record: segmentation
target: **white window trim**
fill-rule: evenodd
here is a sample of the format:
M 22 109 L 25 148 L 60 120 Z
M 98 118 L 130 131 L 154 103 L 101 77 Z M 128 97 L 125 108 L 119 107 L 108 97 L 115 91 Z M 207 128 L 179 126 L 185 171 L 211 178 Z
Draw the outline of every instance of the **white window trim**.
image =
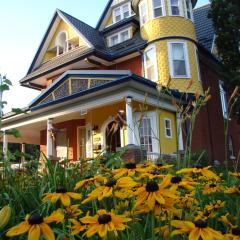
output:
M 172 42 L 168 42 L 168 54 L 169 62 L 170 72 L 171 78 L 189 78 L 191 77 L 190 70 L 189 60 L 188 51 L 187 43 L 184 41 L 170 41 Z M 172 48 L 172 44 L 174 44 L 175 43 L 182 43 L 184 47 L 183 46 L 184 51 L 184 55 L 186 59 L 185 58 L 186 66 L 186 75 L 178 76 L 174 76 L 173 58 Z
M 161 1 L 162 9 L 162 16 L 155 17 L 154 15 L 154 11 L 153 2 L 155 0 L 151 0 L 151 15 L 152 19 L 155 19 L 160 18 L 166 16 L 166 15 L 165 0 L 159 0 Z
M 165 137 L 169 139 L 172 139 L 172 134 L 173 136 L 172 131 L 172 120 L 168 118 L 164 118 L 164 125 L 165 133 Z M 169 121 L 170 125 L 170 133 L 171 133 L 169 137 L 167 134 L 166 121 Z
M 188 17 L 187 10 L 187 6 L 186 1 L 188 0 L 182 0 L 184 1 L 185 15 L 186 19 L 190 20 L 193 22 L 194 22 L 193 11 L 192 4 L 191 0 L 189 0 L 190 10 L 190 19 Z
M 126 3 L 116 7 L 112 10 L 113 19 L 113 23 L 116 23 L 122 21 L 124 18 L 123 7 L 127 5 L 128 7 L 129 13 L 129 17 L 130 17 L 132 16 L 131 11 L 131 3 L 129 2 Z M 117 21 L 116 20 L 115 10 L 119 8 L 120 10 L 120 12 L 121 20 Z
M 130 39 L 131 39 L 131 27 L 127 28 L 118 32 L 107 37 L 108 46 L 111 47 L 115 46 Z M 128 34 L 129 38 L 127 40 L 123 41 L 122 42 L 120 38 L 121 34 L 122 33 L 126 31 L 128 31 Z M 111 38 L 115 36 L 117 36 L 118 40 L 118 43 L 113 45 L 112 46 Z
M 147 73 L 146 62 L 146 57 L 145 53 L 150 50 L 153 49 L 154 51 L 154 71 L 155 79 L 149 79 L 155 82 L 159 81 L 158 80 L 158 69 L 157 56 L 156 45 L 154 44 L 151 45 L 149 45 L 144 51 L 143 58 L 144 62 L 143 66 L 144 64 L 144 77 L 148 79 Z
M 172 15 L 171 0 L 168 0 L 168 10 L 169 16 L 177 17 L 181 16 L 184 17 L 183 10 L 183 5 L 182 0 L 179 0 L 179 14 L 181 15 Z
M 148 112 L 143 112 L 145 113 L 138 112 L 134 114 L 134 144 L 140 146 L 139 131 L 139 123 L 140 119 L 145 118 L 150 118 L 151 125 L 152 141 L 152 153 L 159 153 L 160 151 L 159 147 L 160 147 L 159 135 L 157 125 L 157 116 L 156 112 L 150 111 Z
M 195 55 L 197 68 L 198 78 L 199 81 L 201 81 L 201 70 L 200 72 L 201 68 L 200 70 L 200 64 L 198 50 L 196 46 L 195 47 Z
M 221 105 L 223 116 L 224 119 L 228 119 L 228 105 L 226 91 L 224 89 L 224 85 L 223 81 L 219 80 L 219 93 L 220 97 Z
M 146 0 L 142 0 L 139 5 L 139 14 L 140 22 L 140 26 L 142 26 L 149 21 L 149 16 L 148 5 L 148 1 Z M 145 23 L 142 22 L 142 15 L 140 10 L 142 5 L 143 5 L 146 4 L 147 10 L 147 17 L 146 15 L 147 18 Z

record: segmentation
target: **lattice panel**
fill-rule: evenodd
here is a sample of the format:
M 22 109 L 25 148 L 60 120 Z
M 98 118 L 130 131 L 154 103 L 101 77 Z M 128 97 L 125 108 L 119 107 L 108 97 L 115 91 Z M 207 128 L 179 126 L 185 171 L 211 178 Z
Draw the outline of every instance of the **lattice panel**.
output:
M 40 104 L 43 104 L 48 103 L 53 101 L 53 97 L 51 93 L 50 95 L 43 100 Z
M 96 87 L 104 84 L 109 82 L 109 80 L 99 80 L 93 79 L 95 80 L 91 80 L 90 88 Z
M 64 97 L 69 96 L 69 81 L 66 81 L 66 82 L 62 84 L 59 88 L 54 91 L 55 98 L 56 100 Z
M 80 92 L 85 90 L 88 89 L 88 79 L 72 79 L 71 82 L 72 94 Z

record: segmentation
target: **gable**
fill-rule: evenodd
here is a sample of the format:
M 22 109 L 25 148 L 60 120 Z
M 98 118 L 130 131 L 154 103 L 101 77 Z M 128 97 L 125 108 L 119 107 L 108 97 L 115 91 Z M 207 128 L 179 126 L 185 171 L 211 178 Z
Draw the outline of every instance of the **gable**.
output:
M 61 20 L 48 46 L 41 62 L 41 64 L 55 57 L 56 57 L 56 47 L 58 38 L 61 33 L 65 33 L 67 37 L 69 44 L 70 44 L 75 47 L 82 46 L 88 46 L 87 42 L 80 36 L 76 32 L 70 25 L 65 22 L 66 21 Z

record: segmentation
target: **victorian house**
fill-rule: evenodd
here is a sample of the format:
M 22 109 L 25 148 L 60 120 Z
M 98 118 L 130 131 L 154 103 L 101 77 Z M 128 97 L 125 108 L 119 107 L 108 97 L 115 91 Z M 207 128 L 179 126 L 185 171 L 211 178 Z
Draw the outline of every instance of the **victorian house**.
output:
M 194 130 L 193 143 L 193 151 L 199 151 L 206 150 L 211 160 L 224 161 L 224 147 L 223 120 L 226 116 L 227 110 L 227 94 L 224 88 L 221 73 L 221 64 L 215 56 L 217 51 L 214 42 L 214 32 L 211 21 L 207 17 L 210 4 L 193 10 L 197 0 L 109 0 L 95 28 L 60 10 L 56 10 L 26 75 L 20 82 L 22 86 L 39 90 L 39 96 L 28 105 L 21 114 L 11 113 L 5 115 L 2 124 L 3 132 L 16 127 L 21 133 L 23 137 L 17 139 L 6 135 L 4 141 L 4 149 L 6 153 L 7 142 L 14 142 L 40 145 L 40 150 L 50 158 L 60 159 L 67 157 L 73 161 L 83 158 L 91 158 L 105 151 L 116 151 L 121 147 L 131 144 L 140 145 L 147 150 L 148 157 L 153 159 L 161 155 L 174 155 L 185 148 L 184 134 L 187 130 L 187 124 L 181 124 L 176 107 L 172 102 L 172 95 L 179 96 L 183 93 L 188 92 L 190 98 L 196 93 L 201 94 L 209 88 L 212 98 L 201 111 Z M 230 121 L 229 150 L 229 159 L 236 159 L 240 146 L 240 128 L 235 118 Z M 116 122 L 116 116 L 121 115 L 125 123 L 111 134 L 110 131 Z M 167 86 L 172 90 L 171 94 L 159 92 L 158 86 Z

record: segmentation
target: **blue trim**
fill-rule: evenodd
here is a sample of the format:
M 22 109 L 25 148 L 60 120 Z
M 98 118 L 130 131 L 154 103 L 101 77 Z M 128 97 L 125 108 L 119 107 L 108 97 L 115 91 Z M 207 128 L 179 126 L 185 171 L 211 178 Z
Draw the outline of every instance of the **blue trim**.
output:
M 73 99 L 76 98 L 87 95 L 94 92 L 108 88 L 125 83 L 133 80 L 141 83 L 149 87 L 156 89 L 157 84 L 151 81 L 141 77 L 134 74 L 126 76 L 125 76 L 116 80 L 112 81 L 109 82 L 99 86 L 91 88 L 75 94 L 69 95 L 71 96 L 64 97 L 60 99 L 47 103 L 38 106 L 32 107 L 31 106 L 31 110 L 34 111 L 47 107 L 51 106 L 68 101 Z
M 109 1 L 104 9 L 104 10 L 101 16 L 100 15 L 100 19 L 99 19 L 97 24 L 95 28 L 95 29 L 99 29 L 99 28 L 101 24 L 104 19 L 104 17 L 105 17 L 108 10 L 110 8 L 113 1 L 114 0 L 109 0 Z
M 33 60 L 27 73 L 27 75 L 31 73 L 35 64 L 35 62 L 36 62 L 42 48 L 45 42 L 52 27 L 58 15 L 58 13 L 56 12 L 47 30 L 41 43 L 38 49 L 36 54 L 35 55 Z

